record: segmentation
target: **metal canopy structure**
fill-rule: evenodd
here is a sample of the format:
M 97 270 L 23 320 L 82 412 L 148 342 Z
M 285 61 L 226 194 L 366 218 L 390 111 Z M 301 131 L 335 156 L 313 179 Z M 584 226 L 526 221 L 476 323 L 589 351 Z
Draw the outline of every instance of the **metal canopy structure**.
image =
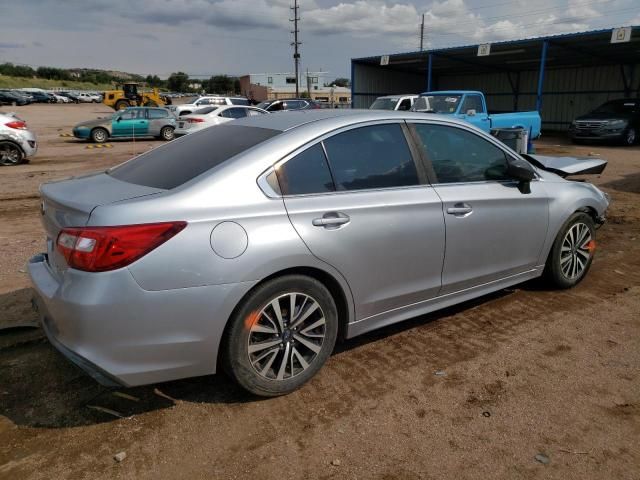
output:
M 614 97 L 629 97 L 640 96 L 640 26 L 633 26 L 629 42 L 612 43 L 612 29 L 585 32 L 492 43 L 488 54 L 479 56 L 479 45 L 474 45 L 352 59 L 352 102 L 354 107 L 367 108 L 375 97 L 411 91 L 417 93 L 430 90 L 464 89 L 485 91 L 490 107 L 517 110 L 523 106 L 540 111 L 546 127 L 566 128 L 574 111 Z M 543 102 L 552 97 L 549 109 L 543 109 Z

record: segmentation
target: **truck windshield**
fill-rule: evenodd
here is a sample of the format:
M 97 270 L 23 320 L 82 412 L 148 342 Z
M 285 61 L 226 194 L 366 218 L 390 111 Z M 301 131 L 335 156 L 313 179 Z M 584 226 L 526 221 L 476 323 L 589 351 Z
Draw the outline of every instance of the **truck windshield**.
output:
M 373 104 L 369 107 L 370 109 L 389 110 L 395 110 L 399 98 L 379 98 L 375 100 Z
M 452 114 L 456 112 L 460 101 L 463 95 L 435 94 L 433 95 L 427 95 L 419 98 L 424 98 L 429 108 L 426 110 L 421 110 L 434 113 L 445 114 Z

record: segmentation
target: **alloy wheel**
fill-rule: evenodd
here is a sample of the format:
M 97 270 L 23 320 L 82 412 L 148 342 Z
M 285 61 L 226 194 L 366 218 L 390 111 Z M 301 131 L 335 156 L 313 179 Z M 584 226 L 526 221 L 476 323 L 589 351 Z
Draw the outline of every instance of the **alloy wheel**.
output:
M 627 132 L 626 137 L 626 143 L 629 145 L 633 145 L 635 142 L 636 138 L 636 134 L 635 129 L 632 128 Z
M 292 292 L 278 296 L 265 305 L 259 313 L 252 318 L 248 340 L 248 353 L 250 364 L 259 375 L 270 380 L 287 380 L 307 370 L 320 352 L 327 332 L 325 316 L 318 302 L 312 297 L 302 293 Z
M 593 248 L 592 236 L 589 227 L 585 224 L 580 222 L 572 225 L 565 235 L 562 243 L 560 255 L 560 265 L 562 273 L 567 279 L 574 279 L 580 277 L 585 270 L 589 262 Z
M 17 165 L 20 161 L 22 156 L 20 150 L 16 146 L 9 144 L 0 145 L 0 164 L 5 165 Z

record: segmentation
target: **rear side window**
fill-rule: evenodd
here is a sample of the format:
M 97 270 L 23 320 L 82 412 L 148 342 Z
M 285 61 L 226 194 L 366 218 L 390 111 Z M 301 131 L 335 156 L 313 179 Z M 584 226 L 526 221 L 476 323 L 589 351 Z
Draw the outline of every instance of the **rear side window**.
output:
M 335 190 L 334 186 L 321 143 L 318 143 L 299 154 L 278 167 L 277 173 L 280 189 L 283 195 L 292 195 L 309 194 L 329 192 Z
M 163 189 L 172 189 L 219 165 L 233 157 L 281 133 L 281 131 L 263 128 L 231 125 L 220 125 L 190 135 L 184 140 L 174 141 L 111 169 L 107 173 L 117 179 L 130 183 Z
M 340 133 L 324 141 L 330 167 L 334 177 L 337 190 L 354 190 L 398 187 L 416 185 L 420 183 L 415 165 L 400 124 L 388 124 L 363 127 Z
M 219 114 L 222 117 L 234 119 L 242 118 L 247 116 L 247 109 L 241 108 L 228 108 L 230 109 L 226 109 Z
M 248 99 L 238 98 L 231 98 L 231 103 L 235 105 L 249 105 L 249 103 Z
M 169 116 L 169 112 L 165 110 L 157 109 L 150 109 L 148 112 L 148 118 L 151 119 L 159 119 L 166 118 Z

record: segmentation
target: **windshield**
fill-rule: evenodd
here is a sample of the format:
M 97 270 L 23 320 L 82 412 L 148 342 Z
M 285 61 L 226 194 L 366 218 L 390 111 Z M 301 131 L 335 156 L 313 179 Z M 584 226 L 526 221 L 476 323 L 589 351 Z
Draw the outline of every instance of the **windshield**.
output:
M 397 96 L 393 98 L 379 98 L 375 100 L 373 104 L 369 107 L 370 109 L 389 110 L 394 110 L 396 106 L 399 99 Z
M 202 115 L 210 113 L 218 109 L 219 108 L 215 106 L 211 106 L 209 107 L 201 108 L 193 112 L 193 114 L 202 114 Z
M 625 113 L 631 113 L 635 111 L 640 104 L 640 101 L 637 102 L 633 100 L 617 100 L 607 102 L 596 109 L 592 112 L 595 113 L 618 114 Z
M 452 114 L 456 112 L 460 101 L 463 95 L 435 94 L 432 95 L 427 95 L 420 98 L 425 98 L 428 103 L 429 107 L 426 111 L 433 113 L 446 114 Z

